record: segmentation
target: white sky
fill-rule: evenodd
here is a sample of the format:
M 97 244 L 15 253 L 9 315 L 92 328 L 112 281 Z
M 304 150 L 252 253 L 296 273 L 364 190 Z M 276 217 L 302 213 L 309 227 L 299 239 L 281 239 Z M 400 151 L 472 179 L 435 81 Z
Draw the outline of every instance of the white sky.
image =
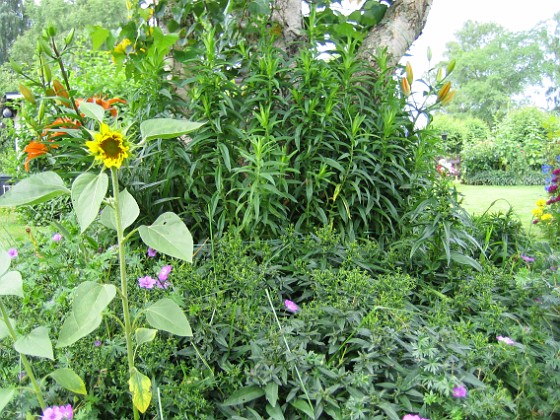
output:
M 530 2 L 523 0 L 434 0 L 428 18 L 427 23 L 421 35 L 415 42 L 409 51 L 411 55 L 403 60 L 410 61 L 418 77 L 429 68 L 426 55 L 427 47 L 430 46 L 432 50 L 432 65 L 444 59 L 445 44 L 454 39 L 454 33 L 461 29 L 467 20 L 482 22 L 496 22 L 511 31 L 523 31 L 531 29 L 540 22 L 553 17 L 560 9 L 560 0 L 534 0 Z

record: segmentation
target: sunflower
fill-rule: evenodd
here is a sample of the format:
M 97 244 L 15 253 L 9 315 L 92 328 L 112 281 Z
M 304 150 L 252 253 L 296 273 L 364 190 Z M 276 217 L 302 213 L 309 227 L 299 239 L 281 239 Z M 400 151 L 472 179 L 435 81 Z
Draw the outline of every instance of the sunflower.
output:
M 129 155 L 129 146 L 123 134 L 119 131 L 112 130 L 107 124 L 101 124 L 100 132 L 94 135 L 94 139 L 85 143 L 91 154 L 95 156 L 95 159 L 103 163 L 108 168 L 115 167 L 120 168 L 123 162 Z

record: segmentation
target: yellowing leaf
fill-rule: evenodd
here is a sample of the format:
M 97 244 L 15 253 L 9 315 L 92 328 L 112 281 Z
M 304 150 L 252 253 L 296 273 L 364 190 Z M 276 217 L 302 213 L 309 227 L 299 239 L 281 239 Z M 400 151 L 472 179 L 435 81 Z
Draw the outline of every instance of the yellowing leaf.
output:
M 146 411 L 150 404 L 152 395 L 151 386 L 151 382 L 149 378 L 141 373 L 134 367 L 129 381 L 129 389 L 132 394 L 132 398 L 134 406 L 142 413 Z

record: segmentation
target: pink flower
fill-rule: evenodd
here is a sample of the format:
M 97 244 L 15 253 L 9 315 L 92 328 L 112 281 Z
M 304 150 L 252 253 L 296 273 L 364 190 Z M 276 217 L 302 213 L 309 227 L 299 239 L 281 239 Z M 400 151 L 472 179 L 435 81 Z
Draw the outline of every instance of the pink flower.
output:
M 102 344 L 103 343 L 99 340 L 95 340 L 94 342 L 94 346 L 96 347 L 100 347 Z
M 452 392 L 453 397 L 458 398 L 466 398 L 468 393 L 466 387 L 462 385 L 453 388 L 453 394 Z
M 12 259 L 18 257 L 18 252 L 16 248 L 11 248 L 6 252 L 8 252 L 8 256 Z
M 290 300 L 286 299 L 284 302 L 285 307 L 287 311 L 294 313 L 296 313 L 300 309 L 298 305 L 294 302 Z
M 500 335 L 496 337 L 498 341 L 502 342 L 508 345 L 513 345 L 516 343 L 509 337 L 504 337 Z
M 157 251 L 155 249 L 148 247 L 147 253 L 148 257 L 155 257 L 157 253 Z
M 65 406 L 58 406 L 48 407 L 43 410 L 43 415 L 40 420 L 69 420 L 73 419 L 73 411 L 72 406 L 69 404 Z
M 60 406 L 59 408 L 59 412 L 64 416 L 61 418 L 71 420 L 73 417 L 73 410 L 71 405 L 69 404 L 65 405 L 67 406 Z
M 144 276 L 146 277 L 139 278 L 138 281 L 139 287 L 147 289 L 152 289 L 154 285 L 156 282 L 156 280 L 155 280 L 149 276 Z
M 55 242 L 60 242 L 62 239 L 62 235 L 60 233 L 56 233 L 52 236 L 52 240 Z
M 416 414 L 406 414 L 403 418 L 402 420 L 428 420 L 430 419 L 423 418 Z
M 170 265 L 166 265 L 162 267 L 158 275 L 158 277 L 160 281 L 165 281 L 172 270 L 172 266 Z
M 521 260 L 522 258 L 525 262 L 530 263 L 534 262 L 535 260 L 535 258 L 527 256 L 528 255 L 521 254 Z
M 157 288 L 162 289 L 166 289 L 171 285 L 169 281 L 165 280 L 162 280 L 158 279 L 155 284 Z

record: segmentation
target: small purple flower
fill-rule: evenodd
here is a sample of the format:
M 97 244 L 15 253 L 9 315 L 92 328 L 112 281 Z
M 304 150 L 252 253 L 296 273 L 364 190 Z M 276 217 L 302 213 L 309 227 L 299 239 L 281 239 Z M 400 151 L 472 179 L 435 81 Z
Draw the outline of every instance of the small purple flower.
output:
M 18 257 L 18 250 L 15 248 L 11 248 L 6 252 L 8 252 L 8 256 L 12 259 L 14 259 Z
M 300 308 L 299 307 L 296 303 L 290 300 L 286 299 L 284 302 L 284 305 L 287 311 L 294 313 L 298 312 Z
M 43 410 L 43 414 L 40 420 L 69 420 L 73 419 L 73 411 L 72 406 L 69 404 L 65 406 L 56 406 L 48 407 Z
M 467 389 L 465 386 L 461 385 L 453 388 L 453 392 L 452 393 L 453 397 L 458 398 L 466 398 L 467 396 Z
M 428 420 L 430 419 L 423 418 L 416 414 L 406 414 L 403 418 L 402 420 Z
M 156 282 L 156 280 L 149 276 L 144 276 L 146 277 L 139 278 L 138 281 L 139 287 L 147 289 L 152 289 L 154 285 Z
M 160 281 L 165 281 L 172 270 L 172 266 L 170 265 L 166 265 L 162 267 L 158 275 L 158 277 Z
M 547 174 L 550 173 L 551 167 L 552 169 L 551 165 L 545 164 L 543 164 L 542 167 L 542 172 L 543 174 Z
M 520 256 L 525 262 L 530 263 L 535 262 L 535 258 L 527 256 L 528 255 L 521 254 L 521 256 Z
M 513 345 L 516 343 L 509 337 L 504 337 L 500 335 L 496 337 L 498 341 L 502 342 L 508 345 Z
M 26 372 L 24 371 L 20 371 L 18 375 L 18 379 L 19 381 L 23 381 L 23 380 L 26 376 Z
M 69 419 L 69 420 L 73 418 L 73 410 L 71 405 L 69 404 L 65 405 L 67 406 L 61 406 L 59 407 L 59 411 L 62 415 L 63 417 L 61 418 L 65 419 Z
M 552 173 L 552 174 L 556 176 L 560 175 L 560 168 L 557 168 L 553 170 Z
M 168 280 L 164 280 L 158 279 L 155 284 L 157 288 L 162 289 L 166 289 L 171 285 L 169 281 Z
M 94 346 L 96 347 L 100 347 L 102 344 L 103 343 L 99 340 L 95 340 L 94 342 Z
M 62 239 L 62 235 L 59 233 L 55 233 L 52 237 L 52 241 L 56 242 L 60 242 Z
M 155 257 L 157 253 L 157 251 L 155 249 L 148 247 L 147 252 L 148 257 Z

